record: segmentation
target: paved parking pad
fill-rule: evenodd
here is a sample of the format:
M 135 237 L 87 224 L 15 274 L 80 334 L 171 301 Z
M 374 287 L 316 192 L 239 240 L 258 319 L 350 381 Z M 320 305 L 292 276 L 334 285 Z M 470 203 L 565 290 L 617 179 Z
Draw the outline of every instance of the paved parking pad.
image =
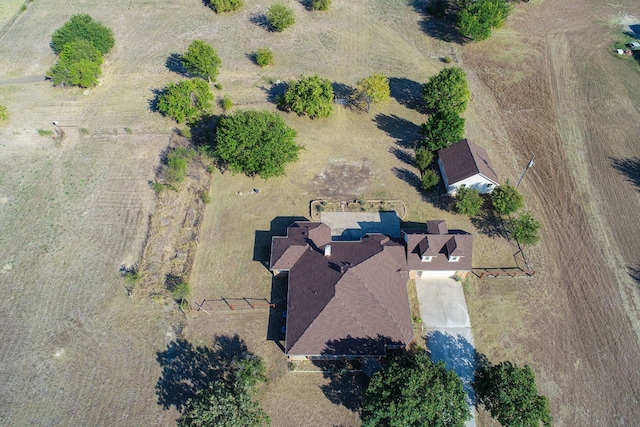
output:
M 461 283 L 449 278 L 417 278 L 416 287 L 422 320 L 427 332 L 426 337 L 427 345 L 433 361 L 444 361 L 447 369 L 453 369 L 462 379 L 469 406 L 474 417 L 466 423 L 466 427 L 475 427 L 475 393 L 472 386 L 476 364 L 476 353 L 473 343 L 473 337 L 464 294 Z

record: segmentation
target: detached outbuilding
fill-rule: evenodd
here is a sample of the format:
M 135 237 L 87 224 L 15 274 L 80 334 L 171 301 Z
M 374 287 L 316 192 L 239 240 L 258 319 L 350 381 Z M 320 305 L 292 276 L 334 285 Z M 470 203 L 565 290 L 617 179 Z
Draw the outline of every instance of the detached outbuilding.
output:
M 495 186 L 499 185 L 497 175 L 492 165 L 486 150 L 466 139 L 464 139 L 448 147 L 438 151 L 438 163 L 447 194 L 454 195 L 459 187 L 464 186 L 478 190 L 482 194 L 487 194 L 492 192 Z

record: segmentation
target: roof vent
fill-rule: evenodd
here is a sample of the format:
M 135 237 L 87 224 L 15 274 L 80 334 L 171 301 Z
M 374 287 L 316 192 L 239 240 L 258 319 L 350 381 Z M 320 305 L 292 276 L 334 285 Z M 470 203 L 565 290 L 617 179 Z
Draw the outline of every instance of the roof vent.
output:
M 324 249 L 324 255 L 325 257 L 329 257 L 331 254 L 331 245 L 327 244 Z

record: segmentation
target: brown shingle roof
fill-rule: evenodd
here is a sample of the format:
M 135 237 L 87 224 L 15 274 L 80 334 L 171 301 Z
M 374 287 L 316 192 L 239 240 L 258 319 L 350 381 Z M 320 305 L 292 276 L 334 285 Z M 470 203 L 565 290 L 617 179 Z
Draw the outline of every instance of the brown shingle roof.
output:
M 287 229 L 287 236 L 273 236 L 272 241 L 270 264 L 270 269 L 275 270 L 289 270 L 296 263 L 312 243 L 317 247 L 322 247 L 331 241 L 330 229 L 325 223 L 306 221 L 297 221 Z
M 407 249 L 407 264 L 409 270 L 450 271 L 454 270 L 459 271 L 469 271 L 472 267 L 472 257 L 473 235 L 459 231 L 451 231 L 446 234 L 429 234 L 427 230 L 406 230 L 402 232 L 406 235 Z M 423 255 L 434 256 L 430 262 L 422 262 L 423 248 L 426 243 L 431 250 Z M 449 262 L 449 256 L 460 256 L 459 261 L 455 262 Z
M 324 251 L 307 249 L 289 272 L 289 284 L 287 326 L 285 349 L 287 354 L 298 355 L 343 354 L 384 354 L 384 344 L 408 343 L 413 335 L 406 286 L 408 275 L 406 270 L 405 249 L 401 241 L 382 235 L 367 235 L 359 242 L 333 241 L 331 257 L 324 257 Z
M 485 149 L 465 139 L 438 151 L 438 155 L 442 165 L 449 184 L 454 184 L 479 173 L 496 184 L 498 184 L 498 178 Z

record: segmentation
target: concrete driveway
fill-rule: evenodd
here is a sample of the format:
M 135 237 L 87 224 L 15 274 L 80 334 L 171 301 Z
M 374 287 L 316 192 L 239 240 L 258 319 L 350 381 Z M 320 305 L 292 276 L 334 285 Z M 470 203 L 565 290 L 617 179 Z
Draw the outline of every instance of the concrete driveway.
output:
M 426 336 L 427 345 L 433 361 L 444 361 L 447 369 L 453 369 L 462 379 L 467 398 L 473 417 L 465 426 L 470 427 L 475 427 L 475 393 L 472 386 L 476 364 L 476 353 L 473 343 L 473 337 L 463 289 L 461 283 L 449 278 L 416 278 L 416 289 L 423 323 L 427 331 Z

